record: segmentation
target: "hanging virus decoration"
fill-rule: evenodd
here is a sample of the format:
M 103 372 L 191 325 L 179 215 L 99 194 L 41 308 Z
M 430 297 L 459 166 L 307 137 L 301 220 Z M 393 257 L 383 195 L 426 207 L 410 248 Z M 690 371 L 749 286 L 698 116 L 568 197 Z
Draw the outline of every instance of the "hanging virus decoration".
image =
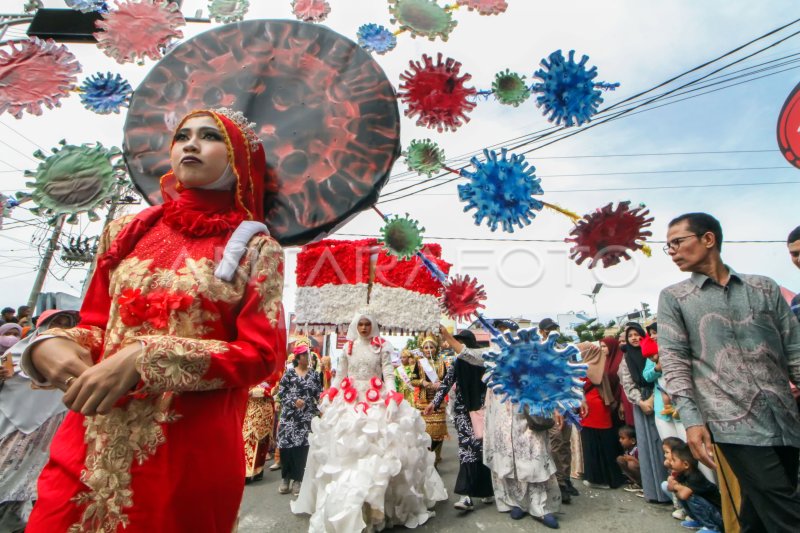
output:
M 496 75 L 492 85 L 492 92 L 499 103 L 506 105 L 511 105 L 515 107 L 527 100 L 531 93 L 529 88 L 525 82 L 525 77 L 506 69 L 504 72 L 500 72 Z
M 74 90 L 77 74 L 81 71 L 81 67 L 74 55 L 64 46 L 55 44 L 52 40 L 43 41 L 35 37 L 29 40 L 9 41 L 0 45 L 0 114 L 6 111 L 18 119 L 22 117 L 24 111 L 34 115 L 41 115 L 43 105 L 50 109 L 59 106 L 61 98 L 69 96 L 70 91 Z
M 249 0 L 210 0 L 208 4 L 209 18 L 216 22 L 225 23 L 237 22 L 243 20 L 249 8 Z
M 325 0 L 293 0 L 292 5 L 292 10 L 295 16 L 300 20 L 306 22 L 321 22 L 327 17 L 331 10 L 329 3 Z
M 3 219 L 12 215 L 13 208 L 19 206 L 19 202 L 14 199 L 13 197 L 9 197 L 1 193 L 0 194 L 0 229 L 4 228 L 3 227 Z
M 372 23 L 368 23 L 359 27 L 357 34 L 358 45 L 368 52 L 375 52 L 379 54 L 384 54 L 392 50 L 396 47 L 397 41 L 396 36 L 385 27 Z
M 526 406 L 532 415 L 551 417 L 556 412 L 562 413 L 579 407 L 583 396 L 582 379 L 586 374 L 586 365 L 575 363 L 570 360 L 579 354 L 578 348 L 571 344 L 563 348 L 557 347 L 558 332 L 552 332 L 546 340 L 542 340 L 535 328 L 518 330 L 515 334 L 509 331 L 493 338 L 500 351 L 491 351 L 482 355 L 487 363 L 487 370 L 483 379 L 500 398 L 502 402 L 509 401 L 517 405 L 521 413 Z
M 456 321 L 466 321 L 471 320 L 479 314 L 479 310 L 485 308 L 484 302 L 487 298 L 483 285 L 479 285 L 477 279 L 466 276 L 456 275 L 444 284 L 442 295 L 440 300 L 442 309 L 447 316 Z
M 423 140 L 412 140 L 405 153 L 405 163 L 409 169 L 420 174 L 426 174 L 429 178 L 433 174 L 438 172 L 443 168 L 445 161 L 445 155 L 442 149 L 434 142 L 429 139 Z
M 94 35 L 98 42 L 97 46 L 107 55 L 121 64 L 132 62 L 143 64 L 145 57 L 155 60 L 160 59 L 172 39 L 180 39 L 184 34 L 176 28 L 185 25 L 185 20 L 178 5 L 164 0 L 117 0 L 115 3 L 117 8 L 103 15 L 102 19 L 95 24 L 99 30 Z
M 500 158 L 495 151 L 483 150 L 486 160 L 482 162 L 476 157 L 471 158 L 471 164 L 475 167 L 475 171 L 461 170 L 461 175 L 469 179 L 469 183 L 458 185 L 459 200 L 468 203 L 464 208 L 465 212 L 475 208 L 475 224 L 480 225 L 485 218 L 489 227 L 494 232 L 500 224 L 504 231 L 513 233 L 515 224 L 521 227 L 529 224 L 536 215 L 535 211 L 540 211 L 543 207 L 543 203 L 532 196 L 544 194 L 539 179 L 535 175 L 535 168 L 526 162 L 524 156 L 511 154 L 507 159 L 507 149 L 502 149 Z
M 595 84 L 594 79 L 597 75 L 597 68 L 586 69 L 586 64 L 590 57 L 583 55 L 579 64 L 574 61 L 575 51 L 570 51 L 567 60 L 560 49 L 550 54 L 549 59 L 543 59 L 541 63 L 542 67 L 534 73 L 534 77 L 542 81 L 532 85 L 531 90 L 540 95 L 536 97 L 537 106 L 544 108 L 544 114 L 549 121 L 568 126 L 581 125 L 590 121 L 602 102 L 601 89 L 611 89 L 619 84 Z
M 422 249 L 422 233 L 425 229 L 419 226 L 419 222 L 410 218 L 407 213 L 405 217 L 395 216 L 386 218 L 386 222 L 384 226 L 381 230 L 382 235 L 379 239 L 388 253 L 402 259 L 409 259 Z
M 615 210 L 611 203 L 587 215 L 577 222 L 566 241 L 573 244 L 570 257 L 579 265 L 590 259 L 589 268 L 593 268 L 601 263 L 607 268 L 630 258 L 629 252 L 639 250 L 648 251 L 644 242 L 653 232 L 643 230 L 655 219 L 648 217 L 649 212 L 643 204 L 630 210 L 630 202 L 620 202 Z
M 66 5 L 72 9 L 84 13 L 88 13 L 100 11 L 104 12 L 108 10 L 108 6 L 104 0 L 65 0 Z
M 132 89 L 131 85 L 120 74 L 112 75 L 110 72 L 106 74 L 98 73 L 86 79 L 80 88 L 81 92 L 80 96 L 82 104 L 88 109 L 99 114 L 119 113 L 121 107 L 128 107 Z
M 442 54 L 438 53 L 436 65 L 429 56 L 423 55 L 422 62 L 410 61 L 410 69 L 401 74 L 400 90 L 397 95 L 407 107 L 404 114 L 410 118 L 418 116 L 417 125 L 436 129 L 440 132 L 448 130 L 454 131 L 470 119 L 465 115 L 477 105 L 469 99 L 475 96 L 477 92 L 474 87 L 465 87 L 465 83 L 471 79 L 470 73 L 459 76 L 461 63 L 451 58 L 442 63 Z
M 435 0 L 390 0 L 390 12 L 392 16 L 391 22 L 400 26 L 399 31 L 409 31 L 413 37 L 421 36 L 433 41 L 437 36 L 446 42 L 450 34 L 457 24 L 448 10 L 438 5 Z
M 508 7 L 506 0 L 457 0 L 457 5 L 467 7 L 470 11 L 475 10 L 481 15 L 497 15 L 505 12 Z
M 25 171 L 25 176 L 34 178 L 33 182 L 25 183 L 32 191 L 28 194 L 18 194 L 19 200 L 30 199 L 38 206 L 30 210 L 36 214 L 48 217 L 53 221 L 57 216 L 64 214 L 70 215 L 66 222 L 72 223 L 76 222 L 78 213 L 87 212 L 91 220 L 100 219 L 94 211 L 114 195 L 117 185 L 125 183 L 125 166 L 118 148 L 106 148 L 98 143 L 94 145 L 68 145 L 62 139 L 60 148 L 54 148 L 49 156 L 39 150 L 32 155 L 42 161 L 36 171 Z

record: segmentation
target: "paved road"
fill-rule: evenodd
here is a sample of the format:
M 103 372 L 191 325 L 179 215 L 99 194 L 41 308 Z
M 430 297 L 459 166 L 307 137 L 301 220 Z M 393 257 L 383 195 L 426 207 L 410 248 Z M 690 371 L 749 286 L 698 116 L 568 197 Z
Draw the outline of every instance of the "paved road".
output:
M 562 532 L 611 532 L 646 531 L 650 533 L 679 533 L 683 531 L 678 522 L 670 516 L 671 506 L 647 504 L 640 498 L 621 490 L 599 490 L 589 489 L 578 484 L 581 496 L 574 498 L 571 505 L 563 507 L 559 517 Z M 419 532 L 465 533 L 483 531 L 495 533 L 527 531 L 551 531 L 529 518 L 514 522 L 505 514 L 497 513 L 495 505 L 485 505 L 478 502 L 474 512 L 464 513 L 454 510 L 453 505 L 458 498 L 452 492 L 458 470 L 456 443 L 450 440 L 445 442 L 440 472 L 450 495 L 449 502 L 440 502 L 435 508 L 437 515 L 423 526 L 414 531 Z M 279 472 L 268 472 L 262 481 L 246 487 L 240 518 L 239 533 L 257 533 L 272 532 L 299 533 L 307 531 L 308 516 L 294 516 L 288 507 L 291 496 L 278 494 Z M 402 531 L 406 528 L 395 528 L 394 531 Z

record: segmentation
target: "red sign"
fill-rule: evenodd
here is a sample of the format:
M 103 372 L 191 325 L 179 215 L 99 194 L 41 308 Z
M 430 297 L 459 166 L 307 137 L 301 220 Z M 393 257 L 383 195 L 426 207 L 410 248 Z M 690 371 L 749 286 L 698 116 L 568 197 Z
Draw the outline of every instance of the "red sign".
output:
M 792 91 L 784 104 L 779 117 L 777 128 L 777 136 L 780 149 L 786 159 L 794 166 L 800 168 L 800 83 Z
M 347 340 L 345 335 L 343 335 L 337 334 L 336 343 L 336 348 L 338 349 L 342 349 Z

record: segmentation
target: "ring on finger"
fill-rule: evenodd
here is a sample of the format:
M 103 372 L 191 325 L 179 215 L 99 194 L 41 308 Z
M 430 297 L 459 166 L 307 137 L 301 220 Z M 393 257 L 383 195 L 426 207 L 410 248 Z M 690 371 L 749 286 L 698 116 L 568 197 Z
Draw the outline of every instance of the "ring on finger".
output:
M 76 378 L 76 376 L 69 376 L 64 382 L 66 388 L 69 388 L 71 384 Z

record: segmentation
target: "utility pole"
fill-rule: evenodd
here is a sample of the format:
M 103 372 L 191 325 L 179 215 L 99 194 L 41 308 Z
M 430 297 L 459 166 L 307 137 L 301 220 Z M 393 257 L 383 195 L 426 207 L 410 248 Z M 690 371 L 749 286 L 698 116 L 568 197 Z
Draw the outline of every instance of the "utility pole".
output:
M 101 240 L 106 229 L 115 218 L 117 209 L 120 203 L 113 198 L 109 202 L 109 207 L 100 235 Z M 89 267 L 87 274 L 82 287 L 81 300 L 83 299 L 88 289 L 89 284 L 95 270 L 97 262 L 97 256 L 95 256 Z
M 30 294 L 27 305 L 31 308 L 32 312 L 35 312 L 35 306 L 44 284 L 54 253 L 57 248 L 62 231 L 66 215 L 63 214 L 58 216 L 55 222 L 53 230 L 48 243 L 47 248 L 40 264 L 39 269 Z

